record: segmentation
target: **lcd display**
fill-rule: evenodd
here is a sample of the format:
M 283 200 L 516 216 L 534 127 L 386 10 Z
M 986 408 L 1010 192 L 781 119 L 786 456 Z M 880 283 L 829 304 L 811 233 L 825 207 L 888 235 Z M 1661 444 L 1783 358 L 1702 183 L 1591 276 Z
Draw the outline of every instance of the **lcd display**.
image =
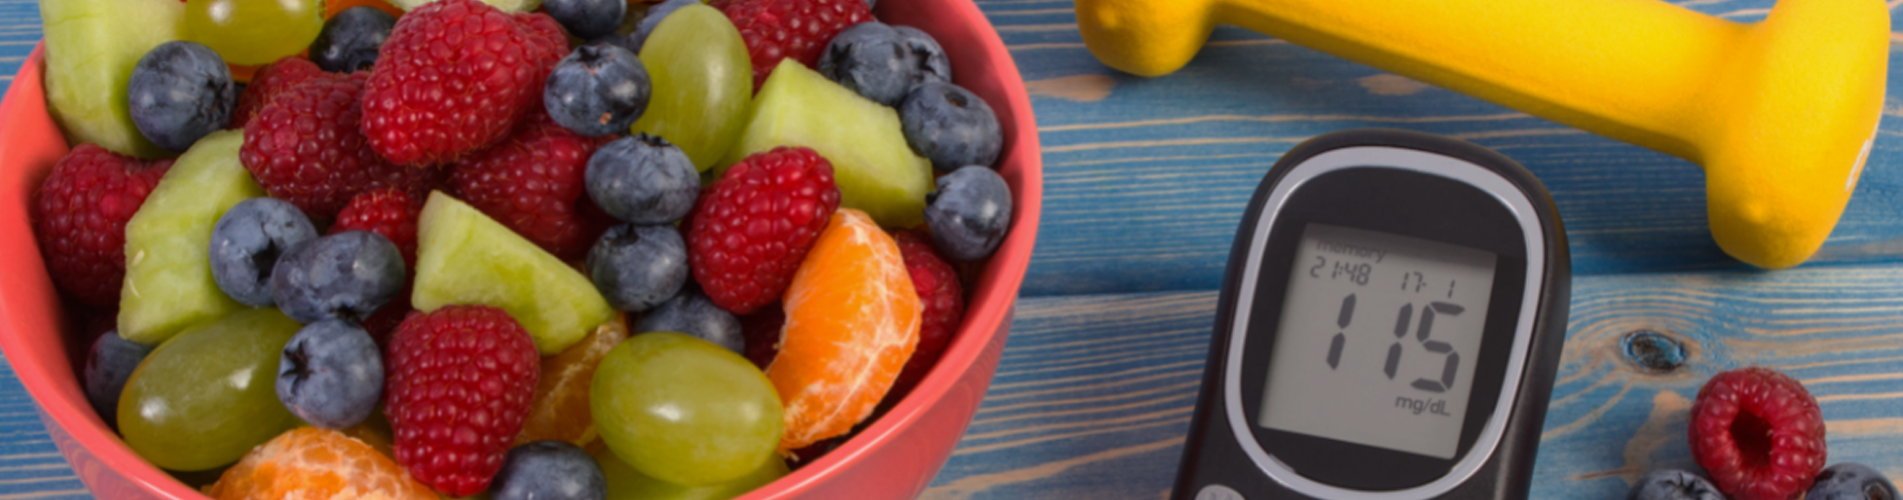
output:
M 1295 253 L 1257 422 L 1261 427 L 1447 459 L 1455 456 L 1473 383 L 1498 256 L 1486 251 L 1386 233 L 1313 223 L 1307 225 Z

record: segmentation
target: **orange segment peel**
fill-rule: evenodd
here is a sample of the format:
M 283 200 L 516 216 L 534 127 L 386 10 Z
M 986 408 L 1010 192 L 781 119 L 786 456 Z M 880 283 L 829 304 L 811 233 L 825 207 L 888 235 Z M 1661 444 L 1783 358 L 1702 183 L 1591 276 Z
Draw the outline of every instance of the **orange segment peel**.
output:
M 305 427 L 289 431 L 254 449 L 221 476 L 219 480 L 205 490 L 207 495 L 220 500 L 277 499 L 290 500 L 312 500 L 342 498 L 404 500 L 435 500 L 439 497 L 428 488 L 413 478 L 390 458 L 379 453 L 370 446 L 338 432 L 311 427 Z
M 779 354 L 765 372 L 785 404 L 785 431 L 778 449 L 785 452 L 845 433 L 867 417 L 890 389 L 918 343 L 922 307 L 896 244 L 864 211 L 842 208 L 835 213 L 799 268 L 783 298 L 786 320 Z

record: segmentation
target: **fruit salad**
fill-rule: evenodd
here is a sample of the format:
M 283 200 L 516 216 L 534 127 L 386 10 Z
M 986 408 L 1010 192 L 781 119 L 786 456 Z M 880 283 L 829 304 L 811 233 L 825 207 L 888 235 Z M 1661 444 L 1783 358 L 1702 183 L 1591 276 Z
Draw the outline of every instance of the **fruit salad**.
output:
M 72 148 L 46 178 L 30 205 L 35 235 L 66 306 L 99 324 L 80 374 L 89 403 L 138 455 L 216 499 L 339 497 L 545 499 L 731 498 L 772 482 L 835 448 L 917 386 L 960 329 L 968 280 L 998 248 L 1012 222 L 1013 193 L 995 168 L 1005 142 L 997 116 L 984 99 L 960 86 L 945 51 L 928 32 L 876 20 L 868 0 L 100 0 L 44 3 L 47 106 Z

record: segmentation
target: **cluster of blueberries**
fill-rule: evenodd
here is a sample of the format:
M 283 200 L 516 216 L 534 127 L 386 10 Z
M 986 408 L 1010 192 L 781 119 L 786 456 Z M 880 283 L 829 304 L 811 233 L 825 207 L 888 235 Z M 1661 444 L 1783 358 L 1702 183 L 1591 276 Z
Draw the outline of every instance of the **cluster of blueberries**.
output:
M 1826 468 L 1819 474 L 1803 498 L 1807 500 L 1892 500 L 1903 499 L 1894 485 L 1881 473 L 1867 466 L 1856 463 L 1840 463 Z M 1630 490 L 1627 500 L 1728 500 L 1715 485 L 1700 475 L 1687 471 L 1675 469 L 1661 469 L 1648 474 Z
M 897 110 L 906 141 L 915 153 L 930 160 L 935 170 L 948 174 L 937 180 L 937 190 L 928 195 L 927 222 L 931 225 L 934 244 L 946 258 L 956 261 L 975 261 L 991 254 L 1001 242 L 1011 218 L 1011 191 L 993 168 L 1003 148 L 1002 130 L 994 111 L 982 97 L 952 83 L 952 68 L 946 53 L 933 37 L 915 28 L 871 21 L 848 27 L 832 39 L 816 65 L 819 73 L 868 99 Z M 652 90 L 647 72 L 636 54 L 659 21 L 683 6 L 699 4 L 700 0 L 670 0 L 652 7 L 633 33 L 621 37 L 614 33 L 626 3 L 609 0 L 551 0 L 543 3 L 549 14 L 577 37 L 591 40 L 563 59 L 550 74 L 544 89 L 544 105 L 557 123 L 582 135 L 599 136 L 626 131 L 645 110 Z

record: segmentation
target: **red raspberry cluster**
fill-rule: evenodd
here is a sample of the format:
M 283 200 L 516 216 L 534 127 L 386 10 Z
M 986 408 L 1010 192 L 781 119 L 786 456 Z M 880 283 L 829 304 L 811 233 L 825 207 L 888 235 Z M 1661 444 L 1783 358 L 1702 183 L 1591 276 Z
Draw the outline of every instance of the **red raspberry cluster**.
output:
M 421 481 L 440 492 L 460 497 L 486 490 L 527 417 L 540 372 L 538 353 L 527 331 L 503 310 L 485 306 L 448 306 L 430 313 L 411 313 L 392 335 L 385 351 L 385 410 L 394 433 L 394 458 Z
M 82 302 L 99 307 L 112 307 L 118 303 L 125 273 L 125 226 L 171 165 L 173 160 L 146 161 L 117 154 L 89 142 L 78 146 L 54 166 L 31 209 L 41 251 L 56 286 Z
M 747 314 L 779 300 L 810 248 L 839 205 L 840 195 L 836 186 L 831 163 L 811 149 L 782 147 L 751 156 L 729 167 L 720 180 L 704 192 L 693 214 L 687 238 L 690 268 L 695 279 L 715 304 L 736 314 Z
M 867 3 L 861 0 L 714 0 L 709 5 L 722 11 L 735 25 L 747 45 L 754 76 L 754 88 L 757 93 L 775 67 L 785 58 L 792 58 L 811 68 L 816 66 L 821 53 L 833 37 L 849 26 L 873 20 L 873 16 Z
M 1817 402 L 1801 383 L 1780 372 L 1763 367 L 1748 367 L 1714 375 L 1699 392 L 1692 407 L 1688 434 L 1694 459 L 1707 471 L 1718 488 L 1736 500 L 1784 500 L 1806 492 L 1826 463 L 1825 424 Z

